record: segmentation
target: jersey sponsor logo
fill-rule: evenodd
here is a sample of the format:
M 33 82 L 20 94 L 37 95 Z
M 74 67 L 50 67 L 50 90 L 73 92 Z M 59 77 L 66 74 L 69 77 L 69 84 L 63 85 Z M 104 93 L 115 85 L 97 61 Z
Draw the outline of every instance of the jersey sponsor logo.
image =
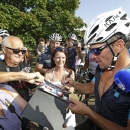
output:
M 123 83 L 117 78 L 114 80 L 117 85 L 120 89 L 124 91 L 125 89 L 125 87 Z
M 22 70 L 22 71 L 27 73 L 31 72 L 31 67 L 24 67 Z

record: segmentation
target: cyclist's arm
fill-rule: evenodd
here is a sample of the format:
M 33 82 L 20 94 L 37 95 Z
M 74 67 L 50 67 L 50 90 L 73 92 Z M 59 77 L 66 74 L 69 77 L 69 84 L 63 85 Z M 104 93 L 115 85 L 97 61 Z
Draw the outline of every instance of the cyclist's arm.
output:
M 79 91 L 85 94 L 93 94 L 94 92 L 94 83 L 92 82 L 84 84 L 80 83 L 75 81 L 73 85 L 74 88 Z
M 78 114 L 85 115 L 91 119 L 94 123 L 95 124 L 101 128 L 101 130 L 129 130 L 130 126 L 130 120 L 128 120 L 128 123 L 126 127 L 124 127 L 114 122 L 109 120 L 104 117 L 103 117 L 95 112 L 89 107 L 87 106 L 83 103 L 72 98 L 70 98 L 69 109 L 74 113 Z
M 128 124 L 127 127 L 124 127 L 117 124 L 109 120 L 108 120 L 105 118 L 96 113 L 92 110 L 89 108 L 89 113 L 88 115 L 88 111 L 86 108 L 86 112 L 89 118 L 95 122 L 102 130 L 113 130 L 111 129 L 116 130 L 130 130 L 130 120 L 128 120 Z
M 35 71 L 38 72 L 40 72 L 43 76 L 45 73 L 48 69 L 44 68 L 43 69 L 43 65 L 37 63 L 35 67 Z

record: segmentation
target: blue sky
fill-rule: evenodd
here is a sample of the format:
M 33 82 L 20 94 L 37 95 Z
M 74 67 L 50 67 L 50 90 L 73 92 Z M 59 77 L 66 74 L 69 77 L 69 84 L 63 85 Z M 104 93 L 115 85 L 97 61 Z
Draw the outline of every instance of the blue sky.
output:
M 81 2 L 77 11 L 76 12 L 76 16 L 80 16 L 86 24 L 88 24 L 98 15 L 104 12 L 110 11 L 116 9 L 120 7 L 122 7 L 123 10 L 127 12 L 128 17 L 130 18 L 130 0 L 80 0 L 80 2 Z

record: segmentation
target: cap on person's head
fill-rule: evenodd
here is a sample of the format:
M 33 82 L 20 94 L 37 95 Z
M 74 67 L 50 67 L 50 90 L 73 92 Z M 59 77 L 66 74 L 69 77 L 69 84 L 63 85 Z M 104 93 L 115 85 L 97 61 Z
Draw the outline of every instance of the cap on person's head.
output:
M 91 22 L 86 31 L 84 37 L 84 43 L 87 44 L 91 45 L 94 44 L 98 43 L 102 43 L 106 41 L 114 35 L 118 33 L 124 34 L 126 37 L 130 32 L 130 20 L 127 16 L 126 12 L 123 11 L 122 8 L 117 8 L 119 9 L 114 10 L 104 13 L 103 13 L 99 15 Z
M 54 41 L 61 42 L 62 40 L 62 36 L 60 34 L 56 33 L 52 33 L 49 37 L 50 42 L 51 40 Z
M 69 38 L 76 41 L 77 40 L 77 36 L 74 34 L 70 33 L 68 36 L 68 38 Z
M 8 31 L 3 29 L 0 29 L 0 34 L 1 38 L 3 36 L 10 36 Z

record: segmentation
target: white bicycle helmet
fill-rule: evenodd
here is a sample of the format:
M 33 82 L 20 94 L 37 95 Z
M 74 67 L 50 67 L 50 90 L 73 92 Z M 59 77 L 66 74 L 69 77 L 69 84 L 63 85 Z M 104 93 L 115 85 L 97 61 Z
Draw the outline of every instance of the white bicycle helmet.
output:
M 77 36 L 74 34 L 70 33 L 68 36 L 68 38 L 72 38 L 71 39 L 76 41 L 77 40 Z
M 0 29 L 0 36 L 10 36 L 8 31 L 3 29 Z
M 118 57 L 120 53 L 116 54 L 115 54 L 107 40 L 113 36 L 114 35 L 118 33 L 120 33 L 126 36 L 127 39 L 130 33 L 130 20 L 127 16 L 126 12 L 123 11 L 122 8 L 118 8 L 118 9 L 108 12 L 101 14 L 94 19 L 90 24 L 87 29 L 84 36 L 84 43 L 90 45 L 98 43 L 102 43 L 105 42 L 109 48 L 113 56 L 112 62 L 110 66 L 108 68 L 109 70 L 114 68 Z
M 62 36 L 60 34 L 56 33 L 52 33 L 49 37 L 49 40 L 57 41 L 61 42 L 59 41 L 62 41 Z
M 84 43 L 87 44 L 92 45 L 90 44 L 101 43 L 107 41 L 110 37 L 117 33 L 121 33 L 127 36 L 130 32 L 130 20 L 127 16 L 126 12 L 123 11 L 122 8 L 118 8 L 118 9 L 108 12 L 98 15 L 90 24 L 87 29 L 84 36 Z

